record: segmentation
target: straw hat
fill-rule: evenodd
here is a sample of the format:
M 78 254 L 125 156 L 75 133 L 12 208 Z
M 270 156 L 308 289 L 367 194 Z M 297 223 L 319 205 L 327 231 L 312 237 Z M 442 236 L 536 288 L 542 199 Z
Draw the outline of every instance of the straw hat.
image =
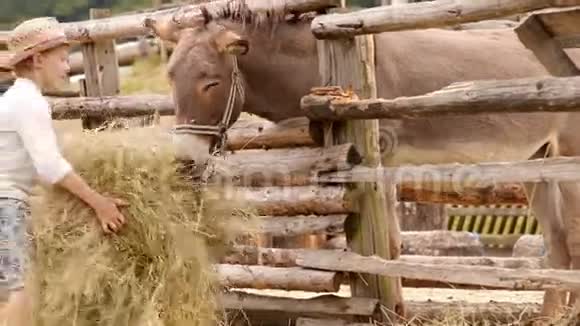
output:
M 12 31 L 7 44 L 11 57 L 8 64 L 12 67 L 36 53 L 51 49 L 68 43 L 64 29 L 54 17 L 41 17 L 25 21 L 19 25 Z

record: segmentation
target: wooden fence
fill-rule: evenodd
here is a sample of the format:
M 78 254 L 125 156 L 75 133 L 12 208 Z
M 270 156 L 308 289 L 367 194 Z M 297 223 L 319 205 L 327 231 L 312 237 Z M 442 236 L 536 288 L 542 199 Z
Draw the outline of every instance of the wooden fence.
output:
M 362 152 L 363 162 L 355 168 L 317 176 L 317 181 L 335 184 L 349 184 L 358 194 L 357 217 L 345 227 L 347 244 L 351 252 L 307 253 L 297 259 L 297 265 L 318 270 L 358 273 L 358 277 L 350 280 L 353 297 L 375 297 L 386 310 L 390 321 L 406 308 L 401 291 L 401 277 L 443 282 L 503 287 L 513 289 L 527 289 L 533 283 L 543 289 L 552 288 L 574 289 L 575 285 L 557 281 L 544 288 L 545 276 L 563 272 L 574 278 L 575 271 L 497 269 L 481 266 L 410 264 L 402 261 L 397 252 L 388 246 L 398 243 L 399 231 L 392 217 L 396 199 L 395 184 L 415 180 L 428 173 L 434 183 L 455 183 L 457 171 L 477 171 L 477 184 L 486 185 L 510 182 L 579 181 L 578 158 L 548 159 L 539 161 L 490 163 L 467 166 L 458 164 L 388 168 L 379 168 L 379 151 L 375 139 L 379 139 L 378 119 L 500 112 L 577 111 L 579 95 L 574 85 L 580 81 L 577 77 L 470 82 L 454 84 L 442 90 L 421 96 L 388 100 L 376 98 L 376 83 L 374 73 L 374 40 L 369 34 L 399 30 L 440 27 L 461 22 L 468 22 L 551 7 L 576 5 L 580 2 L 518 1 L 493 2 L 463 1 L 439 1 L 373 8 L 352 13 L 320 15 L 312 22 L 312 31 L 318 39 L 321 84 L 330 85 L 313 91 L 302 99 L 302 108 L 308 117 L 316 121 L 330 138 L 325 139 L 325 145 L 353 142 Z M 525 45 L 532 50 L 544 65 L 556 76 L 574 76 L 576 71 L 562 55 L 563 51 L 554 39 L 580 34 L 580 27 L 575 29 L 571 19 L 580 17 L 578 8 L 558 10 L 560 21 L 546 19 L 546 13 L 533 15 L 527 18 L 516 31 Z M 533 28 L 551 32 L 552 38 L 540 46 L 527 37 Z M 357 99 L 350 99 L 350 94 L 343 91 L 348 87 L 352 89 Z M 550 88 L 550 92 L 539 92 L 545 84 Z M 544 22 L 536 25 L 529 23 L 537 20 Z
M 371 321 L 397 317 L 405 312 L 408 318 L 441 316 L 448 309 L 461 309 L 466 316 L 508 320 L 511 316 L 532 317 L 539 307 L 491 303 L 478 305 L 406 302 L 401 292 L 401 286 L 458 287 L 481 287 L 517 290 L 542 290 L 555 287 L 578 288 L 580 277 L 577 272 L 546 269 L 542 257 L 481 257 L 482 236 L 467 232 L 432 231 L 428 232 L 400 232 L 394 228 L 396 201 L 407 201 L 467 204 L 526 203 L 518 182 L 551 179 L 579 180 L 578 158 L 544 160 L 539 162 L 507 162 L 483 164 L 476 167 L 489 173 L 486 177 L 500 177 L 503 183 L 499 186 L 483 182 L 459 191 L 452 186 L 425 187 L 412 178 L 395 180 L 390 175 L 411 168 L 379 169 L 378 118 L 413 115 L 464 114 L 466 105 L 460 95 L 467 90 L 481 94 L 498 94 L 498 102 L 504 96 L 494 82 L 465 83 L 432 94 L 391 100 L 376 99 L 372 33 L 395 30 L 441 26 L 502 16 L 561 5 L 572 6 L 574 1 L 493 1 L 494 8 L 481 1 L 442 1 L 373 8 L 354 13 L 320 15 L 312 24 L 313 34 L 318 38 L 321 77 L 337 87 L 353 86 L 360 100 L 345 99 L 341 92 L 305 94 L 302 105 L 309 118 L 292 120 L 278 125 L 269 122 L 240 120 L 228 132 L 228 148 L 236 151 L 220 163 L 225 166 L 219 180 L 231 182 L 262 218 L 257 226 L 259 233 L 284 238 L 328 233 L 343 242 L 329 249 L 309 248 L 270 248 L 236 245 L 215 268 L 222 283 L 228 290 L 220 299 L 223 308 L 233 314 L 242 309 L 245 316 L 277 324 L 312 325 L 369 325 Z M 115 60 L 97 50 L 111 45 L 114 38 L 147 34 L 146 19 L 174 18 L 187 25 L 200 17 L 200 7 L 195 5 L 180 13 L 175 9 L 67 24 L 67 32 L 72 39 L 83 42 L 84 66 L 87 80 L 83 98 L 51 98 L 54 119 L 109 119 L 120 116 L 167 115 L 173 114 L 173 103 L 165 96 L 116 96 Z M 508 110 L 524 112 L 543 110 L 577 111 L 580 97 L 575 77 L 505 81 L 501 86 L 519 85 L 508 97 L 516 103 Z M 252 10 L 300 12 L 313 11 L 335 6 L 334 0 L 290 0 L 285 3 L 252 2 Z M 305 299 L 253 294 L 239 290 L 248 288 L 311 291 L 326 295 Z M 430 169 L 450 173 L 463 165 L 415 167 L 421 171 Z M 211 14 L 232 5 L 223 0 L 209 3 Z M 337 293 L 342 283 L 350 283 L 351 297 L 339 297 Z M 550 86 L 550 92 L 539 92 L 529 85 Z M 312 123 L 327 132 L 312 133 Z M 480 112 L 496 110 L 491 106 L 482 106 Z M 446 106 L 432 104 L 447 99 Z M 96 69 L 98 64 L 107 65 L 107 69 Z M 394 247 L 401 241 L 402 249 Z

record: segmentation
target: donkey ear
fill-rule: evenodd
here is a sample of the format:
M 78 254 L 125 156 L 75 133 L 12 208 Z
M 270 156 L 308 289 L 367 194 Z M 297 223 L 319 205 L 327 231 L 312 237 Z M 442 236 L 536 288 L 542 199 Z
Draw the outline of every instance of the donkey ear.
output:
M 152 30 L 154 34 L 164 41 L 168 41 L 178 43 L 181 33 L 183 29 L 179 28 L 176 24 L 169 19 L 161 19 L 157 20 L 150 17 L 147 17 L 144 21 L 144 25 Z
M 249 50 L 249 42 L 244 38 L 238 34 L 232 31 L 228 30 L 222 30 L 218 35 L 215 41 L 218 51 L 234 55 L 245 55 Z

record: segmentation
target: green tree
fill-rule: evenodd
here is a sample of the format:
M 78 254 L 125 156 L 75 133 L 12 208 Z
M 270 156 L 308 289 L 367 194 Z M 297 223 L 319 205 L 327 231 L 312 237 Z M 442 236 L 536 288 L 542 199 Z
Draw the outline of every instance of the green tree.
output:
M 23 20 L 41 16 L 54 16 L 63 22 L 83 20 L 88 18 L 88 12 L 89 8 L 111 8 L 115 12 L 128 11 L 151 6 L 152 0 L 0 0 L 0 28 L 5 30 L 13 28 L 16 24 Z

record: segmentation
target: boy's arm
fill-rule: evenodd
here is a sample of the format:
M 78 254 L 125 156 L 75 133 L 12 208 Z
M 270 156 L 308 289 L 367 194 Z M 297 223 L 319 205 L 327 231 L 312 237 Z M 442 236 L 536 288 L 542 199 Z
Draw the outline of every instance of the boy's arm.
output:
M 27 101 L 27 103 L 17 109 L 16 128 L 31 158 L 39 176 L 46 182 L 59 185 L 78 197 L 94 209 L 100 221 L 103 228 L 106 232 L 118 230 L 125 220 L 122 214 L 118 210 L 115 204 L 123 204 L 122 202 L 114 199 L 107 198 L 95 191 L 75 172 L 70 164 L 62 156 L 57 143 L 52 123 L 52 119 L 47 102 L 42 101 Z

